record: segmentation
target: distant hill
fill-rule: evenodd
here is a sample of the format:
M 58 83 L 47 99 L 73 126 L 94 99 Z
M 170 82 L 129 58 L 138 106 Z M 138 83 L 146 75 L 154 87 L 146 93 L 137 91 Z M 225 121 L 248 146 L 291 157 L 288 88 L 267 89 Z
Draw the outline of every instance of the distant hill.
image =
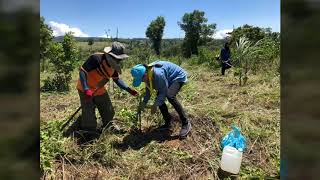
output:
M 93 38 L 93 40 L 97 42 L 98 41 L 105 41 L 109 40 L 107 38 L 97 37 L 75 37 L 76 41 L 82 42 L 86 42 L 87 41 L 91 38 Z M 57 36 L 56 38 L 55 36 L 53 40 L 56 42 L 60 42 L 62 41 L 64 36 Z
M 79 42 L 88 42 L 90 38 L 91 38 L 95 41 L 93 42 L 107 42 L 116 41 L 115 37 L 111 39 L 109 38 L 93 37 L 75 37 L 76 41 Z M 130 44 L 133 42 L 138 42 L 142 44 L 148 42 L 150 43 L 148 38 L 118 38 L 118 40 L 117 41 L 126 44 Z M 164 46 L 170 44 L 182 43 L 183 39 L 181 38 L 173 38 L 171 39 L 164 39 L 163 38 L 162 43 Z M 211 42 L 206 45 L 217 47 L 222 47 L 225 41 L 226 40 L 220 39 L 213 39 L 215 40 Z M 63 38 L 63 36 L 58 36 L 53 39 L 53 41 L 58 42 L 62 42 Z
M 96 42 L 103 41 L 110 41 L 110 39 L 108 38 L 96 37 L 75 37 L 76 41 L 81 42 L 89 42 L 87 41 L 91 38 Z M 145 38 L 118 38 L 118 41 L 122 42 L 135 41 L 146 41 L 149 39 Z M 58 37 L 54 37 L 53 41 L 57 42 L 61 42 L 63 40 L 63 36 L 56 36 Z M 182 38 L 178 39 L 180 38 L 173 38 L 169 39 L 162 39 L 165 41 L 178 41 L 183 40 Z M 115 38 L 113 38 L 112 41 L 115 41 Z

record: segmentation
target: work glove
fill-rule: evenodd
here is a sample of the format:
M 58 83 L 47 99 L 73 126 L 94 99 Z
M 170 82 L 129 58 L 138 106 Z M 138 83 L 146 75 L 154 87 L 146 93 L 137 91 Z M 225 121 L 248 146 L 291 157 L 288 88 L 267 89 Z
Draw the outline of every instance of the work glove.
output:
M 128 91 L 131 95 L 136 96 L 138 95 L 138 92 L 133 89 L 129 88 Z
M 90 89 L 86 90 L 85 89 L 85 93 L 88 98 L 91 98 L 93 95 L 93 91 Z

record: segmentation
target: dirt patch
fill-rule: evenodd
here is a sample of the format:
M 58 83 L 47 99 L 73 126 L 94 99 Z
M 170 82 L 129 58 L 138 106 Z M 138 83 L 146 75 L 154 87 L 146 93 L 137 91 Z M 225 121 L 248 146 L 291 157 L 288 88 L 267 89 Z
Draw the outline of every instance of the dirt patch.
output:
M 181 146 L 181 140 L 177 139 L 176 139 L 169 141 L 165 141 L 164 143 L 169 146 L 172 147 L 176 148 Z

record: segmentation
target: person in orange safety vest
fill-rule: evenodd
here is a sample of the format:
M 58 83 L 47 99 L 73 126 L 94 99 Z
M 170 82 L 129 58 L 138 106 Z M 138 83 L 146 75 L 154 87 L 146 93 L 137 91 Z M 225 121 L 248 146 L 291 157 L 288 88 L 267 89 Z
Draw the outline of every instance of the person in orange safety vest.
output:
M 110 98 L 106 89 L 104 86 L 111 78 L 121 89 L 125 90 L 134 96 L 138 96 L 138 92 L 131 88 L 126 85 L 119 77 L 121 73 L 120 61 L 130 56 L 124 53 L 124 47 L 121 43 L 117 42 L 113 42 L 111 47 L 105 47 L 103 53 L 95 53 L 90 56 L 80 68 L 79 73 L 79 78 L 77 83 L 77 87 L 79 95 L 82 108 L 82 118 L 79 119 L 79 129 L 90 132 L 97 132 L 96 128 L 97 124 L 95 114 L 95 106 L 97 107 L 100 114 L 102 118 L 102 129 L 106 127 L 110 127 L 114 129 L 118 130 L 116 125 L 111 122 L 115 114 Z

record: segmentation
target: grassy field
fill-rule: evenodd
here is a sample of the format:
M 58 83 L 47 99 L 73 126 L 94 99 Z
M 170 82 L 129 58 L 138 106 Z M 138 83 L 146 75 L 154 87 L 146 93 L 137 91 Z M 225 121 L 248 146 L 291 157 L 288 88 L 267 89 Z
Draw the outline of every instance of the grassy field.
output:
M 70 93 L 40 93 L 41 113 L 41 165 L 44 170 L 42 179 L 152 179 L 217 179 L 222 177 L 219 171 L 219 165 L 222 152 L 220 148 L 221 138 L 231 130 L 231 125 L 235 124 L 240 127 L 241 131 L 247 140 L 247 148 L 244 153 L 239 178 L 244 179 L 256 177 L 260 178 L 279 176 L 280 162 L 280 80 L 279 73 L 267 72 L 257 75 L 250 75 L 247 85 L 240 87 L 237 79 L 233 74 L 233 70 L 228 70 L 225 77 L 220 76 L 220 69 L 213 70 L 203 66 L 190 66 L 186 64 L 181 64 L 188 72 L 188 83 L 179 94 L 178 98 L 187 112 L 193 127 L 191 134 L 187 139 L 181 141 L 177 138 L 180 128 L 180 124 L 177 114 L 170 105 L 169 110 L 174 117 L 174 130 L 172 134 L 164 134 L 153 130 L 163 122 L 159 111 L 151 117 L 149 109 L 142 113 L 142 133 L 134 133 L 129 131 L 136 114 L 137 104 L 137 98 L 131 96 L 118 88 L 107 85 L 116 113 L 114 120 L 121 127 L 128 131 L 121 135 L 104 131 L 100 138 L 91 143 L 79 145 L 73 137 L 64 138 L 58 128 L 77 108 L 80 104 L 77 92 L 75 88 L 77 77 L 77 72 L 74 73 Z M 127 84 L 133 83 L 129 73 L 129 69 L 125 69 L 122 78 Z M 41 80 L 47 75 L 41 73 Z M 100 124 L 100 118 L 97 112 L 98 122 Z

